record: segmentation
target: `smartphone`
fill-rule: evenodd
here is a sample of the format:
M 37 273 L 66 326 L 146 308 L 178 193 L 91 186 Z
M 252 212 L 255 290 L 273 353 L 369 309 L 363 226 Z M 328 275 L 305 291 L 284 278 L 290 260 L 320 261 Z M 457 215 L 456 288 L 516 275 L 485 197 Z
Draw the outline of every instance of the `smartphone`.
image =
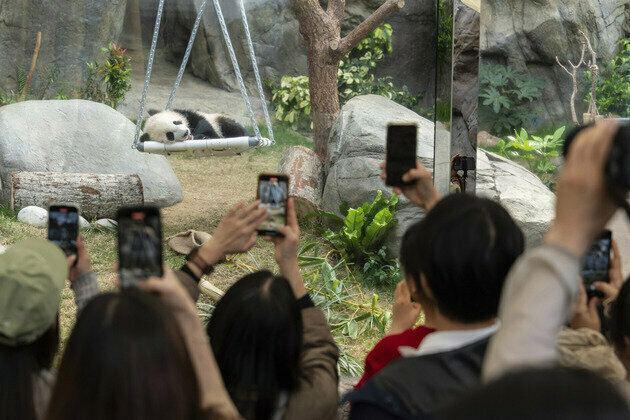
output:
M 259 175 L 257 193 L 257 197 L 261 202 L 260 207 L 267 207 L 269 210 L 269 216 L 257 229 L 258 233 L 262 235 L 281 236 L 276 227 L 286 225 L 287 219 L 287 206 L 289 183 L 289 177 L 285 174 L 264 173 Z
M 476 165 L 475 158 L 471 157 L 461 156 L 456 156 L 453 160 L 453 170 L 458 171 L 473 171 L 476 169 Z
M 117 212 L 118 232 L 119 273 L 122 287 L 132 287 L 149 277 L 163 277 L 163 271 L 161 220 L 159 208 L 151 206 L 140 206 L 138 207 L 123 207 Z
M 417 124 L 389 124 L 387 132 L 386 151 L 386 185 L 391 186 L 401 186 L 410 185 L 410 183 L 406 183 L 402 181 L 402 176 L 410 170 L 416 167 L 417 128 Z
M 62 249 L 67 256 L 77 255 L 77 240 L 79 232 L 79 210 L 77 206 L 73 205 L 66 205 L 56 204 L 49 207 L 48 230 L 48 239 Z
M 593 282 L 609 282 L 610 254 L 612 243 L 612 232 L 609 230 L 604 230 L 600 236 L 596 239 L 583 259 L 582 264 L 581 275 L 585 289 L 589 298 L 594 297 L 604 297 L 601 293 L 594 289 Z

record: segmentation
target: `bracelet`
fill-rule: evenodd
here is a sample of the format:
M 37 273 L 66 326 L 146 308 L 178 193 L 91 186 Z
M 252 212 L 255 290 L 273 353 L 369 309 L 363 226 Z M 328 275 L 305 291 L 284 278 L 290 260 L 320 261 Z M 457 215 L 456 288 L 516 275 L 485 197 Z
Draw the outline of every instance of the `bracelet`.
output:
M 196 247 L 187 255 L 186 260 L 192 263 L 199 268 L 203 275 L 208 275 L 214 271 L 214 266 L 206 262 L 202 257 L 198 255 L 199 247 Z

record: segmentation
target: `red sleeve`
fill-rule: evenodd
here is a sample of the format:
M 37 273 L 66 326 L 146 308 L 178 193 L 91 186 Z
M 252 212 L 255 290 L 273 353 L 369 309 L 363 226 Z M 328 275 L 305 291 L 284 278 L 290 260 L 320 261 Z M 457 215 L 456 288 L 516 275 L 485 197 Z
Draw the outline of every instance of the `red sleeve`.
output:
M 377 343 L 373 349 L 368 353 L 365 363 L 364 373 L 362 377 L 355 387 L 355 390 L 359 388 L 368 380 L 393 360 L 401 356 L 398 350 L 400 346 L 418 347 L 425 336 L 435 330 L 424 326 L 420 326 L 416 328 L 407 330 L 399 334 L 387 336 Z

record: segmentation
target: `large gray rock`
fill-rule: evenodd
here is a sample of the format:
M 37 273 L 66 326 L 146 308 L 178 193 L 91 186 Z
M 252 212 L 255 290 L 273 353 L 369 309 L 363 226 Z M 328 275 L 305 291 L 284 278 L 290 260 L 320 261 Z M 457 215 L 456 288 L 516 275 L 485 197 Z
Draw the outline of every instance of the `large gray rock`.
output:
M 409 110 L 380 96 L 367 95 L 354 98 L 344 106 L 332 131 L 328 146 L 328 155 L 326 165 L 326 181 L 323 198 L 323 210 L 339 213 L 339 207 L 346 200 L 352 208 L 374 199 L 379 189 L 387 196 L 393 192 L 380 179 L 379 165 L 384 161 L 386 129 L 388 122 L 414 122 L 418 124 L 418 157 L 430 171 L 433 166 L 433 124 Z M 537 244 L 553 219 L 555 195 L 534 175 L 514 162 L 479 149 L 478 156 L 477 193 L 499 201 L 509 212 L 523 230 L 529 246 Z M 397 256 L 403 232 L 409 225 L 424 218 L 423 212 L 402 196 L 397 209 L 398 224 L 390 233 L 386 241 L 390 253 Z
M 182 201 L 182 191 L 179 182 L 166 158 L 162 156 L 142 153 L 132 149 L 135 125 L 121 114 L 106 105 L 82 100 L 62 101 L 29 101 L 0 107 L 0 178 L 2 185 L 0 199 L 7 204 L 10 198 L 10 172 L 15 171 L 39 171 L 80 173 L 139 174 L 143 184 L 145 203 L 166 207 Z
M 570 59 L 575 63 L 579 60 L 581 47 L 578 30 L 583 29 L 598 54 L 599 62 L 608 62 L 619 49 L 619 40 L 630 31 L 630 0 L 525 0 L 521 1 L 509 0 L 490 0 L 483 2 L 481 31 L 481 49 L 484 60 L 526 69 L 533 75 L 544 78 L 547 82 L 542 102 L 543 109 L 540 115 L 546 115 L 551 119 L 570 120 L 569 100 L 572 88 L 571 79 L 555 62 L 556 54 L 564 64 Z M 583 101 L 576 101 L 580 108 L 584 107 Z
M 51 74 L 56 74 L 55 81 L 68 82 L 63 87 L 68 93 L 68 86 L 78 87 L 82 83 L 86 68 L 85 63 L 93 61 L 101 54 L 100 47 L 106 47 L 109 42 L 116 41 L 122 29 L 127 0 L 110 0 L 106 1 L 84 0 L 49 0 L 43 1 L 1 0 L 0 5 L 0 70 L 0 90 L 16 91 L 15 69 L 17 65 L 27 74 L 30 65 L 38 31 L 42 31 L 42 42 L 38 57 L 37 68 L 31 87 L 35 93 L 53 95 L 57 92 L 42 92 L 40 88 L 46 84 Z

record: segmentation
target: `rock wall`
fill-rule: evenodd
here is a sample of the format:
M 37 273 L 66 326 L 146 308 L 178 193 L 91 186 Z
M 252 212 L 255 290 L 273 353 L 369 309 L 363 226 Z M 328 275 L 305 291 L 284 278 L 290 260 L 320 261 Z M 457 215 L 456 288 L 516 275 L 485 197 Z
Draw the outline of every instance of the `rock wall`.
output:
M 579 59 L 581 47 L 578 30 L 582 29 L 589 38 L 601 62 L 608 62 L 617 53 L 619 40 L 626 36 L 630 36 L 630 0 L 489 0 L 482 3 L 481 42 L 482 55 L 484 60 L 520 68 L 525 68 L 533 75 L 544 78 L 547 82 L 542 103 L 543 108 L 541 114 L 545 119 L 562 120 L 570 120 L 569 101 L 572 89 L 571 80 L 555 62 L 556 54 L 563 63 L 573 59 L 574 64 Z M 580 101 L 576 101 L 581 107 L 585 105 Z
M 20 67 L 26 75 L 29 69 L 38 31 L 42 31 L 42 42 L 39 54 L 36 71 L 31 87 L 36 93 L 45 83 L 51 72 L 57 72 L 56 80 L 66 82 L 73 86 L 79 86 L 83 80 L 86 62 L 94 61 L 101 53 L 100 49 L 112 41 L 117 41 L 122 29 L 127 0 L 46 0 L 42 1 L 2 0 L 0 4 L 0 90 L 9 91 L 16 91 L 16 66 Z M 54 86 L 49 93 L 54 95 L 60 89 L 69 90 L 67 86 Z

